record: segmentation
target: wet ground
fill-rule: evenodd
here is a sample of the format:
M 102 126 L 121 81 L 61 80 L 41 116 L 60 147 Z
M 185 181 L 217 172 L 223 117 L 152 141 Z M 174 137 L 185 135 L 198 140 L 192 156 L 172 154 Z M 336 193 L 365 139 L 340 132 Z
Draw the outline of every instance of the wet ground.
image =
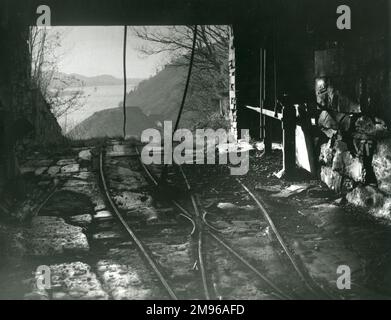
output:
M 340 199 L 316 180 L 288 181 L 278 179 L 272 174 L 281 168 L 281 152 L 276 150 L 272 155 L 260 158 L 258 152 L 252 151 L 251 169 L 247 175 L 239 178 L 260 198 L 300 267 L 309 279 L 314 282 L 318 292 L 310 292 L 291 265 L 271 229 L 254 202 L 224 166 L 210 165 L 185 165 L 184 169 L 207 222 L 221 238 L 232 246 L 278 286 L 290 298 L 309 299 L 313 298 L 358 299 L 391 298 L 390 238 L 391 229 L 387 221 L 372 218 L 365 212 L 344 205 Z M 55 158 L 37 154 L 23 164 L 25 177 L 36 190 L 30 204 L 36 209 L 46 199 L 38 215 L 29 220 L 23 227 L 2 223 L 0 228 L 2 260 L 0 267 L 0 299 L 166 299 L 167 295 L 129 237 L 120 226 L 101 189 L 96 155 L 88 148 L 81 148 Z M 197 299 L 204 297 L 200 282 L 196 256 L 191 236 L 192 224 L 181 216 L 166 200 L 174 196 L 191 212 L 191 206 L 182 181 L 175 168 L 169 168 L 168 179 L 169 187 L 164 187 L 164 195 L 153 188 L 144 175 L 133 148 L 115 145 L 106 147 L 105 170 L 110 193 L 119 209 L 161 268 L 180 298 Z M 257 277 L 219 246 L 212 237 L 205 235 L 204 243 L 205 261 L 212 297 L 219 299 L 276 299 L 275 291 Z M 336 284 L 338 267 L 344 265 L 351 269 L 351 289 L 339 290 Z M 37 289 L 37 266 L 49 266 L 51 274 L 51 289 Z M 154 173 L 158 175 L 162 167 L 154 167 Z

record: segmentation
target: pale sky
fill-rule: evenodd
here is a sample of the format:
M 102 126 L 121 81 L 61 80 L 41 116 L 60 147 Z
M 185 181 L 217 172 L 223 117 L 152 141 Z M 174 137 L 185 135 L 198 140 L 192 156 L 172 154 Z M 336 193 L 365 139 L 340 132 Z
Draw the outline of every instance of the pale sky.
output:
M 123 26 L 105 26 L 87 27 L 83 26 L 79 27 L 52 27 L 50 32 L 60 31 L 62 35 L 61 40 L 61 47 L 56 49 L 56 53 L 62 57 L 59 60 L 59 71 L 66 73 L 77 73 L 88 76 L 93 76 L 103 74 L 108 74 L 119 78 L 123 78 Z M 166 62 L 164 54 L 150 56 L 146 57 L 139 53 L 137 49 L 143 41 L 133 36 L 128 28 L 127 45 L 127 78 L 146 78 L 156 73 L 156 68 Z

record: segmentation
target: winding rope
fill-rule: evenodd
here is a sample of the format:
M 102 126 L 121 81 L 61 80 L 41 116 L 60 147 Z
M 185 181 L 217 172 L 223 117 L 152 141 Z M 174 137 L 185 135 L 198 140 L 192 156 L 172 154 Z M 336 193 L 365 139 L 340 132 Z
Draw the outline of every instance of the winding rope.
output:
M 184 91 L 180 108 L 177 117 L 173 133 L 177 130 L 180 120 L 181 116 L 185 103 L 188 89 L 190 81 L 191 75 L 194 59 L 195 49 L 197 37 L 198 28 L 195 24 L 193 35 L 193 39 L 192 48 L 189 65 L 188 71 L 185 88 Z
M 126 89 L 127 85 L 126 68 L 126 52 L 127 32 L 127 27 L 125 24 L 124 28 L 124 32 L 123 49 L 123 68 L 124 84 L 124 88 L 123 107 L 123 137 L 125 141 L 126 135 L 126 123 L 127 119 L 126 114 Z
M 195 24 L 193 34 L 193 38 L 191 54 L 189 64 L 187 77 L 184 91 L 179 111 L 177 117 L 173 132 L 173 136 L 176 131 L 179 125 L 180 120 L 184 107 L 188 90 L 189 85 L 194 61 L 195 49 L 197 37 L 198 30 L 198 26 L 196 25 Z M 162 171 L 160 178 L 160 182 L 163 182 L 165 179 L 167 167 L 167 165 L 165 164 Z

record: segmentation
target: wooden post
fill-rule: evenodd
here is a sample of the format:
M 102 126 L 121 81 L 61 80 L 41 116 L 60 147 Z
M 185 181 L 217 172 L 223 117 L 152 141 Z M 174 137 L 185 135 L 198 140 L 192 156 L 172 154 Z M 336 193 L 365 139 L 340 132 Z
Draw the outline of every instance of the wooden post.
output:
M 260 119 L 259 117 L 260 125 L 260 137 L 263 141 L 265 137 L 265 118 L 262 113 L 266 96 L 265 93 L 266 86 L 265 82 L 266 74 L 266 51 L 264 48 L 260 48 L 260 94 L 259 98 L 260 104 Z
M 296 111 L 295 107 L 291 105 L 286 105 L 283 109 L 282 130 L 283 128 L 283 168 L 285 177 L 290 177 L 294 175 L 296 166 L 296 149 L 295 144 L 296 132 L 295 134 L 296 128 Z
M 272 134 L 271 119 L 268 118 L 270 117 L 263 115 L 260 116 L 263 118 L 264 128 L 264 135 L 263 133 L 264 139 L 264 149 L 265 155 L 271 154 L 272 150 Z

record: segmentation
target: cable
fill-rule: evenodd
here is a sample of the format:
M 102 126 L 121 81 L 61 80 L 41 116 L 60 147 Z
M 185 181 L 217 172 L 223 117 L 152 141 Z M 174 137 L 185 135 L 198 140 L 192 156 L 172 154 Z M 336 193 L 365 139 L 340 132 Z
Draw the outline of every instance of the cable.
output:
M 195 25 L 193 35 L 193 39 L 192 48 L 189 65 L 185 88 L 180 108 L 178 114 L 173 133 L 177 130 L 180 120 L 181 116 L 184 106 L 190 81 L 191 75 L 194 59 L 195 50 L 197 35 L 197 29 L 198 29 L 197 25 Z
M 126 135 L 126 123 L 127 119 L 126 114 L 126 89 L 127 85 L 126 68 L 126 52 L 127 32 L 127 27 L 125 24 L 124 28 L 124 32 L 123 49 L 123 68 L 124 84 L 124 88 L 123 107 L 123 135 L 125 141 Z
M 196 25 L 194 26 L 193 39 L 192 47 L 189 65 L 187 77 L 184 91 L 179 111 L 177 117 L 173 132 L 173 136 L 176 131 L 179 125 L 180 120 L 184 107 L 190 81 L 191 75 L 194 59 L 196 42 L 197 38 L 198 26 Z M 164 181 L 166 173 L 167 167 L 166 163 L 163 168 L 162 173 L 160 177 L 160 182 Z

